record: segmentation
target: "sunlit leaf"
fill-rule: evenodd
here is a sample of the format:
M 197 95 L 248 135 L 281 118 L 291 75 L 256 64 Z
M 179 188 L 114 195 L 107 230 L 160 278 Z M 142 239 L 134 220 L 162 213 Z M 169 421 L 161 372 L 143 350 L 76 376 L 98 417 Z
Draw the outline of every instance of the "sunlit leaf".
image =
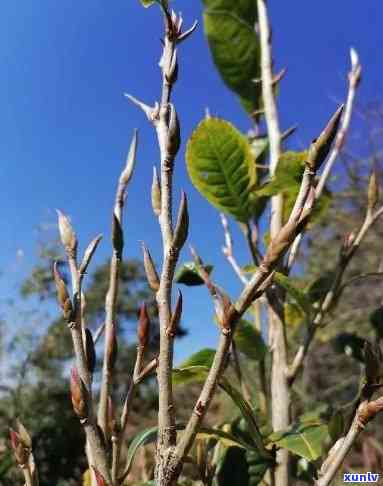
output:
M 192 135 L 187 146 L 186 156 L 188 173 L 193 184 L 204 197 L 219 210 L 232 216 L 242 222 L 247 222 L 253 214 L 253 197 L 251 189 L 256 182 L 256 174 L 254 160 L 248 140 L 232 125 L 228 122 L 217 118 L 209 118 L 202 121 Z
M 260 49 L 259 40 L 254 28 L 257 17 L 256 1 L 250 0 L 239 0 L 235 2 L 226 0 L 202 0 L 205 6 L 204 15 L 204 27 L 214 62 L 225 84 L 240 97 L 241 102 L 245 109 L 250 113 L 261 108 L 261 83 L 253 82 L 260 78 Z

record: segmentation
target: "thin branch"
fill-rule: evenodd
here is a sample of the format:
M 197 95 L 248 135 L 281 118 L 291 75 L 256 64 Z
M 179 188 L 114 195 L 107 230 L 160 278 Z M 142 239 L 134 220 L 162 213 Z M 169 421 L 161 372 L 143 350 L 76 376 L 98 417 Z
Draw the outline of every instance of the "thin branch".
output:
M 208 375 L 194 409 L 193 413 L 179 442 L 176 447 L 173 460 L 175 470 L 191 448 L 198 429 L 208 409 L 223 371 L 232 340 L 235 325 L 241 316 L 245 313 L 256 298 L 260 297 L 271 282 L 274 270 L 294 239 L 297 233 L 301 230 L 312 210 L 312 205 L 309 200 L 310 191 L 306 190 L 307 178 L 313 177 L 312 171 L 308 170 L 304 172 L 304 178 L 299 195 L 303 207 L 296 210 L 287 223 L 281 230 L 276 238 L 272 240 L 265 256 L 259 267 L 241 293 L 235 305 L 226 302 L 226 306 L 221 323 L 222 330 L 213 362 Z M 302 197 L 302 192 L 306 192 L 306 201 Z
M 357 88 L 359 84 L 361 76 L 361 67 L 358 56 L 355 50 L 351 49 L 350 53 L 351 61 L 351 69 L 348 76 L 349 82 L 349 87 L 342 123 L 333 148 L 327 160 L 316 189 L 317 199 L 321 196 L 334 164 L 345 142 L 346 136 L 349 129 Z
M 76 386 L 77 397 L 83 404 L 84 413 L 78 414 L 85 431 L 86 439 L 94 465 L 104 477 L 107 482 L 108 486 L 112 484 L 109 472 L 106 449 L 99 433 L 93 412 L 92 397 L 92 377 L 88 365 L 85 349 L 85 343 L 83 337 L 83 330 L 81 300 L 81 285 L 82 279 L 77 266 L 77 237 L 68 218 L 58 210 L 58 218 L 60 237 L 66 253 L 72 281 L 72 301 L 70 298 L 64 282 L 61 277 L 55 264 L 53 270 L 54 277 L 58 293 L 58 299 L 72 336 L 76 364 L 74 376 L 77 378 L 73 381 Z
M 346 254 L 339 261 L 334 280 L 332 285 L 322 301 L 320 308 L 309 326 L 303 343 L 299 348 L 288 371 L 289 384 L 293 383 L 306 358 L 309 348 L 317 330 L 321 325 L 327 312 L 332 306 L 338 294 L 344 273 L 363 240 L 367 232 L 376 221 L 383 213 L 383 206 L 374 213 L 367 211 L 365 219 L 360 229 L 355 238 L 346 250 Z
M 358 408 L 349 430 L 346 436 L 338 440 L 337 442 L 330 451 L 328 456 L 324 462 L 320 471 L 319 478 L 315 483 L 316 486 L 326 486 L 330 485 L 343 463 L 347 455 L 358 437 L 365 427 L 368 422 L 374 419 L 376 415 L 382 411 L 383 407 L 383 396 L 373 401 L 366 400 L 361 403 Z
M 316 188 L 316 199 L 318 200 L 322 194 L 325 186 L 329 178 L 332 169 L 344 145 L 348 131 L 349 131 L 356 93 L 360 81 L 361 71 L 361 66 L 356 51 L 352 49 L 351 52 L 351 69 L 348 75 L 349 84 L 347 98 L 342 121 L 333 148 L 330 153 L 325 164 L 324 168 Z M 290 251 L 287 264 L 287 270 L 290 271 L 297 257 L 303 236 L 301 233 L 294 242 Z
M 222 212 L 220 215 L 223 229 L 224 230 L 225 244 L 222 248 L 223 253 L 232 267 L 235 273 L 244 285 L 248 284 L 248 280 L 245 275 L 243 271 L 235 258 L 233 251 L 233 242 L 228 223 L 226 216 Z
M 118 181 L 115 199 L 112 224 L 112 236 L 113 252 L 110 265 L 109 287 L 106 298 L 105 307 L 106 314 L 105 319 L 105 337 L 104 354 L 98 413 L 98 423 L 106 439 L 109 439 L 108 434 L 108 400 L 111 395 L 111 391 L 113 379 L 113 372 L 116 356 L 116 336 L 117 332 L 116 311 L 119 283 L 119 276 L 122 263 L 122 256 L 124 243 L 123 238 L 123 210 L 126 197 L 126 190 L 132 175 L 136 159 L 137 143 L 137 132 L 135 131 L 130 147 L 125 167 L 121 173 Z

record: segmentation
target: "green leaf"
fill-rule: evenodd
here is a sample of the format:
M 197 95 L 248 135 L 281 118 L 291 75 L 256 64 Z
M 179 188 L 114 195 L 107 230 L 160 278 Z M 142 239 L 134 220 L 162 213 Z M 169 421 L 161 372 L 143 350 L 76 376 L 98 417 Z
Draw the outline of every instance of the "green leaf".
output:
M 307 152 L 295 152 L 289 151 L 283 153 L 280 158 L 273 178 L 256 191 L 259 196 L 272 196 L 281 193 L 285 195 L 288 194 L 296 195 L 299 189 L 305 165 L 305 161 L 307 158 Z
M 270 459 L 271 453 L 265 449 L 262 434 L 261 434 L 257 424 L 257 419 L 255 414 L 251 406 L 237 389 L 231 385 L 229 381 L 224 377 L 222 377 L 219 384 L 222 389 L 230 396 L 233 401 L 238 407 L 248 426 L 250 435 L 258 452 L 265 458 Z
M 215 349 L 205 348 L 195 353 L 185 360 L 180 366 L 180 368 L 184 368 L 192 366 L 204 366 L 210 368 L 213 362 L 215 354 Z
M 155 1 L 157 0 L 140 0 L 142 5 L 146 8 L 147 8 L 154 4 L 155 3 L 159 3 Z
M 177 270 L 175 274 L 174 280 L 176 283 L 180 283 L 189 286 L 194 286 L 203 285 L 204 283 L 203 279 L 199 275 L 197 265 L 193 262 L 186 262 L 180 266 Z M 204 270 L 210 275 L 214 267 L 210 265 L 203 265 Z
M 256 182 L 256 174 L 253 155 L 247 139 L 231 124 L 221 119 L 215 118 L 209 118 L 202 121 L 192 135 L 188 143 L 186 153 L 187 169 L 192 182 L 199 192 L 213 205 L 219 210 L 229 214 L 241 222 L 247 222 L 253 214 L 251 188 Z
M 173 369 L 172 374 L 173 384 L 176 385 L 184 384 L 199 383 L 204 382 L 210 369 L 205 366 L 191 366 L 186 368 L 177 368 Z
M 314 303 L 321 301 L 330 289 L 333 283 L 335 276 L 335 272 L 328 271 L 323 274 L 309 285 L 307 290 L 307 294 L 311 302 Z
M 288 450 L 301 457 L 303 457 L 310 461 L 313 461 L 320 457 L 322 453 L 322 445 L 328 436 L 328 426 L 320 422 L 301 422 L 285 431 L 275 432 L 268 437 L 269 442 L 277 446 Z
M 238 323 L 235 332 L 234 339 L 237 346 L 238 350 L 242 353 L 248 358 L 257 361 L 263 360 L 268 350 L 268 349 L 261 335 L 260 334 L 251 323 L 243 319 Z
M 335 443 L 343 434 L 344 431 L 345 421 L 342 413 L 339 409 L 331 418 L 328 424 L 328 431 L 332 441 Z
M 313 308 L 310 300 L 304 291 L 295 285 L 292 278 L 290 278 L 279 272 L 276 272 L 274 276 L 274 281 L 284 289 L 290 297 L 292 297 L 301 308 L 306 314 L 310 318 L 313 312 Z
M 254 27 L 257 17 L 256 1 L 250 0 L 238 0 L 234 2 L 230 0 L 203 0 L 205 5 L 204 18 L 204 27 L 214 62 L 225 84 L 238 95 L 244 108 L 250 113 L 261 108 L 261 84 L 253 81 L 260 78 L 260 50 L 259 39 L 255 32 Z
M 153 442 L 156 440 L 157 436 L 158 427 L 156 426 L 144 430 L 137 434 L 132 441 L 129 446 L 127 453 L 126 465 L 125 472 L 129 472 L 131 469 L 135 455 L 138 449 L 142 446 Z

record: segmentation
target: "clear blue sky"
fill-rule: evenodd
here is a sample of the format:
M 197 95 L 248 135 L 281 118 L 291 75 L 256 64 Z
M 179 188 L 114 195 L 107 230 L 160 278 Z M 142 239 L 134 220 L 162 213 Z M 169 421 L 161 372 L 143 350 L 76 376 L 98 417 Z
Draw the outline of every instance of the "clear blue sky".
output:
M 5 274 L 0 283 L 2 297 L 16 293 L 17 284 L 36 262 L 37 225 L 55 222 L 54 209 L 58 207 L 71 216 L 83 246 L 100 231 L 106 236 L 99 253 L 98 261 L 107 257 L 110 250 L 108 233 L 115 183 L 123 163 L 133 129 L 137 127 L 141 133 L 137 169 L 129 192 L 125 222 L 127 256 L 139 256 L 139 240 L 145 240 L 157 259 L 160 255 L 158 225 L 151 212 L 149 191 L 153 164 L 158 162 L 158 152 L 153 131 L 141 113 L 124 99 L 123 93 L 128 92 L 152 104 L 159 95 L 160 79 L 157 64 L 160 52 L 161 23 L 158 8 L 144 10 L 137 0 L 91 0 L 56 2 L 49 0 L 2 0 L 0 14 L 0 177 L 1 238 L 0 268 Z M 283 128 L 298 123 L 299 129 L 294 139 L 295 147 L 302 148 L 316 135 L 335 108 L 335 101 L 344 99 L 350 45 L 358 50 L 364 70 L 358 101 L 360 105 L 382 97 L 383 85 L 381 48 L 383 44 L 383 2 L 370 0 L 362 3 L 348 0 L 323 0 L 319 3 L 303 1 L 285 2 L 270 0 L 271 17 L 274 28 L 274 54 L 277 69 L 286 66 L 289 72 L 282 83 L 279 101 Z M 180 76 L 174 96 L 182 126 L 182 140 L 186 140 L 208 106 L 213 114 L 229 119 L 243 131 L 249 128 L 248 120 L 234 97 L 225 87 L 213 67 L 201 25 L 199 31 L 180 50 Z M 239 288 L 221 253 L 222 234 L 217 213 L 201 198 L 188 181 L 182 148 L 178 157 L 175 176 L 177 191 L 184 187 L 190 198 L 191 236 L 189 240 L 199 249 L 204 259 L 217 265 L 216 279 L 235 295 Z M 192 336 L 179 344 L 179 357 L 204 345 L 215 345 L 215 325 L 211 323 L 212 309 L 202 288 L 186 293 L 186 324 Z M 174 7 L 183 13 L 187 26 L 196 18 L 201 21 L 201 2 L 197 0 L 175 0 Z M 237 238 L 237 253 L 242 262 L 246 262 L 246 253 Z M 25 256 L 20 260 L 16 256 L 20 248 Z

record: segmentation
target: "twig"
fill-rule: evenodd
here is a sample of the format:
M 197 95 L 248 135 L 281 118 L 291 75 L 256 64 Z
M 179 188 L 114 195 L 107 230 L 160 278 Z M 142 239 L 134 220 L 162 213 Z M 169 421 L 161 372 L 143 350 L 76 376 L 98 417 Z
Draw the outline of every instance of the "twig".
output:
M 321 195 L 328 179 L 334 164 L 345 142 L 346 136 L 350 125 L 354 102 L 357 88 L 359 84 L 361 76 L 361 66 L 357 52 L 352 48 L 350 52 L 351 62 L 351 69 L 348 76 L 349 86 L 342 123 L 333 148 L 327 160 L 317 186 L 316 189 L 316 196 L 318 199 Z
M 293 383 L 306 358 L 310 345 L 327 312 L 331 307 L 338 294 L 342 279 L 344 273 L 364 238 L 367 232 L 375 222 L 383 213 L 383 206 L 374 213 L 367 211 L 365 219 L 359 231 L 354 239 L 346 250 L 346 255 L 340 259 L 334 280 L 332 285 L 322 301 L 320 308 L 309 326 L 303 343 L 299 348 L 287 373 L 290 384 Z
M 236 260 L 233 253 L 233 242 L 228 223 L 226 216 L 222 212 L 220 215 L 225 238 L 225 246 L 222 247 L 222 252 L 226 257 L 229 263 L 232 267 L 235 273 L 244 285 L 248 284 L 248 280 L 244 274 L 244 273 L 240 266 Z
M 309 202 L 309 193 L 306 189 L 307 178 L 312 178 L 312 172 L 308 170 L 305 173 L 299 196 L 302 196 L 302 191 L 306 191 L 306 199 L 299 197 L 303 205 L 292 214 L 288 222 L 281 230 L 277 236 L 270 244 L 267 252 L 259 267 L 241 293 L 235 305 L 226 302 L 226 306 L 221 323 L 222 330 L 213 362 L 194 409 L 193 413 L 179 442 L 176 447 L 172 461 L 172 469 L 176 475 L 179 465 L 190 449 L 192 445 L 198 429 L 208 409 L 215 392 L 218 382 L 224 370 L 226 360 L 230 348 L 235 325 L 239 319 L 247 310 L 254 300 L 260 296 L 271 283 L 274 269 L 291 244 L 297 234 L 302 228 L 312 210 L 312 206 Z
M 105 319 L 105 337 L 104 354 L 98 413 L 98 423 L 106 439 L 108 439 L 108 400 L 111 394 L 111 390 L 113 379 L 113 372 L 116 356 L 116 332 L 117 334 L 116 311 L 119 283 L 119 277 L 122 260 L 122 256 L 124 243 L 123 238 L 123 228 L 122 219 L 127 187 L 132 175 L 136 158 L 137 142 L 137 132 L 135 132 L 133 137 L 125 166 L 119 177 L 116 193 L 112 224 L 112 236 L 113 252 L 110 265 L 110 269 L 109 286 L 106 298 L 105 307 L 106 314 Z
M 167 467 L 168 457 L 176 442 L 175 414 L 173 401 L 172 382 L 173 348 L 174 333 L 170 332 L 172 325 L 171 298 L 173 279 L 180 250 L 186 241 L 188 230 L 188 213 L 186 195 L 182 196 L 176 227 L 173 229 L 172 214 L 172 191 L 174 162 L 180 146 L 180 126 L 174 105 L 170 103 L 171 93 L 178 74 L 177 44 L 189 37 L 196 27 L 196 23 L 186 32 L 181 32 L 182 18 L 176 16 L 174 12 L 169 12 L 166 6 L 163 2 L 162 7 L 165 25 L 165 35 L 163 41 L 163 51 L 160 63 L 160 67 L 162 71 L 162 91 L 160 103 L 148 111 L 148 107 L 139 103 L 154 126 L 156 130 L 160 150 L 161 164 L 160 191 L 161 195 L 160 206 L 155 208 L 159 216 L 163 247 L 163 265 L 158 290 L 156 296 L 158 306 L 160 326 L 160 347 L 158 369 L 157 373 L 159 388 L 158 438 L 157 445 L 156 471 L 155 475 L 157 484 L 168 484 L 168 477 L 170 473 Z
M 368 422 L 374 419 L 377 414 L 383 410 L 383 396 L 373 401 L 366 400 L 361 403 L 358 408 L 347 435 L 336 443 L 330 451 L 328 456 L 324 462 L 321 469 L 319 478 L 315 483 L 316 486 L 329 486 L 340 468 L 345 458 L 354 444 L 356 440 Z
M 351 49 L 350 53 L 351 61 L 351 69 L 348 75 L 349 84 L 347 98 L 345 106 L 343 118 L 333 148 L 330 153 L 326 162 L 322 173 L 316 188 L 316 199 L 318 200 L 322 194 L 329 177 L 332 169 L 344 145 L 350 125 L 357 88 L 359 84 L 361 75 L 361 67 L 358 56 L 355 50 Z M 297 257 L 303 234 L 297 236 L 297 238 L 292 245 L 288 259 L 287 266 L 288 271 L 290 271 Z
M 83 331 L 81 301 L 81 278 L 77 263 L 77 237 L 68 218 L 58 210 L 58 219 L 61 241 L 65 249 L 72 279 L 72 301 L 70 298 L 66 286 L 59 273 L 55 263 L 53 272 L 58 294 L 59 303 L 62 308 L 64 317 L 70 330 L 72 338 L 76 364 L 74 369 L 72 383 L 74 387 L 72 391 L 72 403 L 81 403 L 81 412 L 75 410 L 85 431 L 86 439 L 90 452 L 89 456 L 94 461 L 94 465 L 104 477 L 107 482 L 108 486 L 112 484 L 109 472 L 106 449 L 99 433 L 93 412 L 92 397 L 92 377 L 89 368 L 85 348 L 85 342 L 83 338 Z

